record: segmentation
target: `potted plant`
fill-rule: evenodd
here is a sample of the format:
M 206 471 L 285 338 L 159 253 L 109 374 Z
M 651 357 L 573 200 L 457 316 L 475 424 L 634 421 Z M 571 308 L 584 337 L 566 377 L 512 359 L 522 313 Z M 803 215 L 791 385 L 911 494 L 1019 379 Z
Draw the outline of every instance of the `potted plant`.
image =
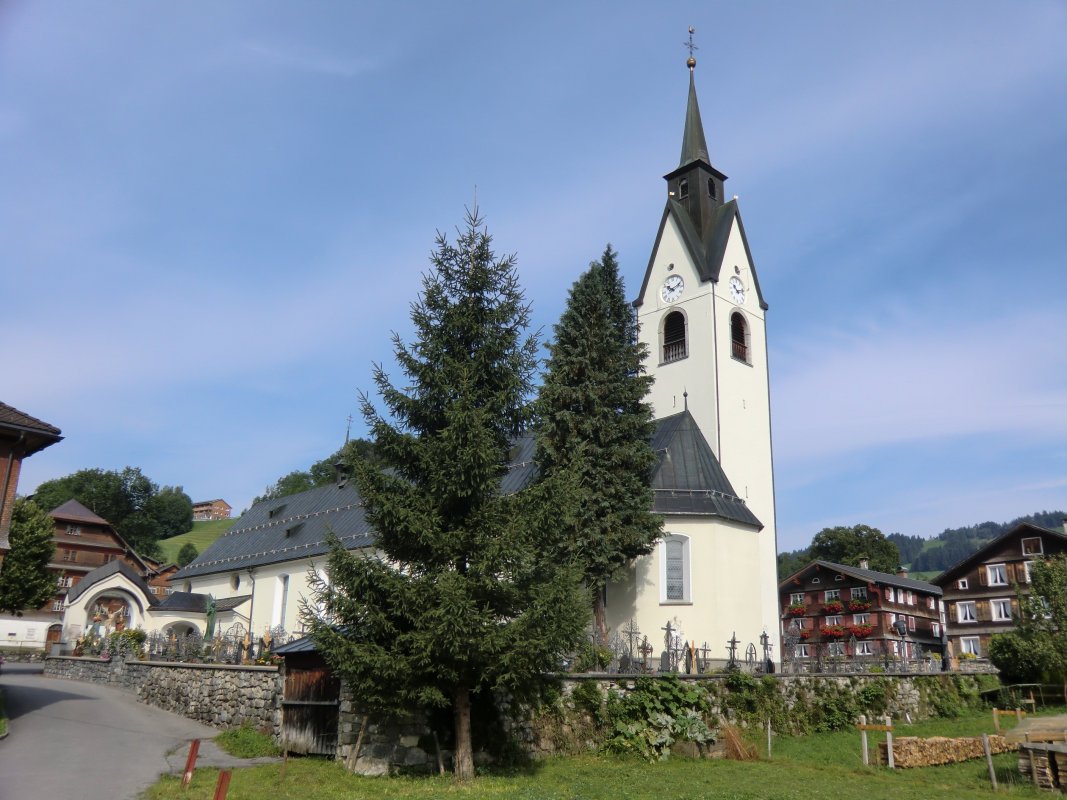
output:
M 849 633 L 859 639 L 865 638 L 873 632 L 875 626 L 868 624 L 851 625 L 848 629 Z
M 869 610 L 871 606 L 871 602 L 868 600 L 860 598 L 852 599 L 848 602 L 848 609 L 852 612 L 863 612 Z
M 839 600 L 832 600 L 824 603 L 824 612 L 828 614 L 839 614 L 843 611 L 844 607 L 843 603 Z
M 804 615 L 806 611 L 805 605 L 801 604 L 791 604 L 786 609 L 786 615 L 793 617 L 799 617 Z
M 825 638 L 834 640 L 844 638 L 846 631 L 842 625 L 829 625 L 827 626 L 823 626 L 820 630 L 821 635 Z

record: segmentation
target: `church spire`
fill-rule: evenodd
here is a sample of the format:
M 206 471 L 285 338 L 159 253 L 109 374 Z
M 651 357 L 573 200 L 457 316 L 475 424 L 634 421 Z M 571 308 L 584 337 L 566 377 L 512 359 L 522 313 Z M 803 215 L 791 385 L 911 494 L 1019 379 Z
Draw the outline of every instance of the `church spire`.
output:
M 694 75 L 696 62 L 693 52 L 697 47 L 693 42 L 694 29 L 689 27 L 689 40 L 685 45 L 689 50 L 689 56 L 686 63 L 690 74 L 689 89 L 680 162 L 677 168 L 666 176 L 669 197 L 684 206 L 702 241 L 709 232 L 711 221 L 716 209 L 723 205 L 725 175 L 711 165 L 696 92 Z

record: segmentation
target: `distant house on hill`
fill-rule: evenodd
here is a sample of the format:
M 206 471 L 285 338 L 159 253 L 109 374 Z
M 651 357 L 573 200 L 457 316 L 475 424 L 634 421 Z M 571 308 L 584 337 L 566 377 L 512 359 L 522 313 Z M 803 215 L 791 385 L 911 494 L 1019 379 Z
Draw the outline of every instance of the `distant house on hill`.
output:
M 835 656 L 918 659 L 927 654 L 943 655 L 944 629 L 940 586 L 909 578 L 905 572 L 895 575 L 826 561 L 816 560 L 779 583 L 783 641 L 795 640 L 794 652 L 783 652 L 783 659 L 809 663 L 822 658 Z
M 1016 588 L 1024 595 L 1029 595 L 1030 569 L 1034 561 L 1048 556 L 1067 553 L 1067 523 L 1063 530 L 1055 530 L 1028 523 L 1021 523 L 934 578 L 932 582 L 943 589 L 946 608 L 950 656 L 987 658 L 989 641 L 994 634 L 1007 632 L 1014 628 L 1014 618 L 1019 612 Z
M 194 521 L 203 521 L 229 519 L 231 515 L 232 508 L 225 500 L 219 499 L 214 500 L 193 502 L 193 517 Z

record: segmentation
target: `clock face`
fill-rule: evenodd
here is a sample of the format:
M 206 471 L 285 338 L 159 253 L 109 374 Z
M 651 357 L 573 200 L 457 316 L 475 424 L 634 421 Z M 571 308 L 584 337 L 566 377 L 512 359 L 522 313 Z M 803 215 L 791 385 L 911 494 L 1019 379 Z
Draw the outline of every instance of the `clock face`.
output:
M 730 288 L 731 296 L 736 303 L 743 304 L 745 300 L 745 288 L 741 281 L 738 277 L 732 277 L 730 280 Z
M 661 297 L 665 302 L 672 303 L 678 300 L 682 295 L 684 288 L 684 282 L 681 276 L 677 275 L 670 275 L 664 282 L 661 288 Z

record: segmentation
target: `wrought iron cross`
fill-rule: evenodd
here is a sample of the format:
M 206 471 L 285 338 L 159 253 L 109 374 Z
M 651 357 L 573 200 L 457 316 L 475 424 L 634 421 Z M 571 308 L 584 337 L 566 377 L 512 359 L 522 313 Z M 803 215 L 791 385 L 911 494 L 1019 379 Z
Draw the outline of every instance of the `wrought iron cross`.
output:
M 696 63 L 694 51 L 700 48 L 694 44 L 693 37 L 695 31 L 694 27 L 689 26 L 688 31 L 689 35 L 688 42 L 682 43 L 689 51 L 689 56 L 687 63 L 691 72 L 694 68 Z
M 736 637 L 736 632 L 734 632 L 731 638 L 728 642 L 729 660 L 731 664 L 736 663 L 736 651 L 739 641 Z

